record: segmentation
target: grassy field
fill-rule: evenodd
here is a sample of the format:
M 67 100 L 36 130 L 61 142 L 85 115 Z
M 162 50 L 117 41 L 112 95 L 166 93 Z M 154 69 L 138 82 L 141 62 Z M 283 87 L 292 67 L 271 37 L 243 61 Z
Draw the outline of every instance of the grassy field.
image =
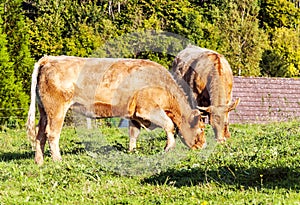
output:
M 10 130 L 0 133 L 0 204 L 204 204 L 300 204 L 300 122 L 294 121 L 286 123 L 275 123 L 267 125 L 231 125 L 232 137 L 223 145 L 217 145 L 210 141 L 207 149 L 199 152 L 187 150 L 179 141 L 177 148 L 170 154 L 161 153 L 165 143 L 165 138 L 163 134 L 154 132 L 153 137 L 142 137 L 138 142 L 138 150 L 134 153 L 127 153 L 128 141 L 127 133 L 114 128 L 104 128 L 99 131 L 101 137 L 108 136 L 104 142 L 100 136 L 97 141 L 92 140 L 94 135 L 86 134 L 83 138 L 80 130 L 73 128 L 64 128 L 61 138 L 60 145 L 63 156 L 63 161 L 59 163 L 52 162 L 47 148 L 44 166 L 39 167 L 33 163 L 34 154 L 28 141 L 24 130 Z M 212 137 L 209 131 L 208 138 Z

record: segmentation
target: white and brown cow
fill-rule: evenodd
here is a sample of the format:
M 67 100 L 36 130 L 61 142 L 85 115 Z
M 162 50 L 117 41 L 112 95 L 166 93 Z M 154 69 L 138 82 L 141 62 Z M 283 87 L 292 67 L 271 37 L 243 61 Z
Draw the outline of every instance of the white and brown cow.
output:
M 136 140 L 139 134 L 141 127 L 147 127 L 151 124 L 161 127 L 167 132 L 167 143 L 165 149 L 167 151 L 175 146 L 174 131 L 175 127 L 177 127 L 182 136 L 182 141 L 189 147 L 193 149 L 202 148 L 205 144 L 204 131 L 204 124 L 201 120 L 200 110 L 196 109 L 192 109 L 187 100 L 183 90 L 179 87 L 173 77 L 165 68 L 158 64 L 149 60 L 129 59 L 91 58 L 84 58 L 65 56 L 47 56 L 40 59 L 35 65 L 32 76 L 31 95 L 31 103 L 28 115 L 27 128 L 28 136 L 34 140 L 36 147 L 35 162 L 39 164 L 43 164 L 44 147 L 47 140 L 48 140 L 52 157 L 56 161 L 61 160 L 59 145 L 59 139 L 65 115 L 70 106 L 76 111 L 92 118 L 123 117 L 130 120 L 129 131 L 130 138 L 129 149 L 132 150 L 136 147 Z M 39 128 L 36 136 L 35 131 L 35 102 L 37 101 L 40 117 L 38 125 Z
M 177 78 L 182 79 L 189 85 L 192 90 L 194 98 L 196 99 L 199 109 L 204 111 L 209 117 L 209 121 L 214 131 L 217 141 L 222 142 L 230 137 L 229 126 L 229 112 L 235 109 L 240 100 L 238 99 L 233 103 L 231 103 L 232 97 L 233 75 L 229 64 L 225 57 L 214 51 L 190 45 L 186 49 L 182 50 L 176 57 L 174 61 L 172 70 Z

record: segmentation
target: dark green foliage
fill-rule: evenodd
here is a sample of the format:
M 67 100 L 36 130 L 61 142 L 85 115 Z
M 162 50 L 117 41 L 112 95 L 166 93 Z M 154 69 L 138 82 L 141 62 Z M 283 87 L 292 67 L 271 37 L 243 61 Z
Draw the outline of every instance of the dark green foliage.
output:
M 293 29 L 299 26 L 300 10 L 299 8 L 295 7 L 295 4 L 290 1 L 286 0 L 261 0 L 261 7 L 259 16 L 260 22 L 262 27 L 267 28 L 274 28 L 285 27 L 291 29 Z
M 8 50 L 10 56 L 10 60 L 13 64 L 13 69 L 15 74 L 16 80 L 21 83 L 21 87 L 29 96 L 30 90 L 30 77 L 34 61 L 31 57 L 29 41 L 29 34 L 28 32 L 30 28 L 28 24 L 25 23 L 23 12 L 21 5 L 22 5 L 22 0 L 15 0 L 13 1 L 5 1 L 4 5 L 5 9 L 3 28 L 4 28 L 3 32 L 6 33 L 8 42 L 7 44 Z
M 258 19 L 257 19 L 259 8 L 256 1 L 249 0 L 247 1 L 227 0 L 229 1 L 223 1 L 222 6 L 216 8 L 216 12 L 219 13 L 219 17 L 216 21 L 216 23 L 221 32 L 220 37 L 222 40 L 222 47 L 218 50 L 226 56 L 230 64 L 235 75 L 250 76 L 258 76 L 260 73 L 259 62 L 262 57 L 262 53 L 264 49 L 267 45 L 267 35 L 258 26 Z
M 272 30 L 270 38 L 270 48 L 265 51 L 260 65 L 261 69 L 261 74 L 265 76 L 278 77 L 300 77 L 300 33 L 293 29 L 283 28 L 276 28 Z
M 30 77 L 34 61 L 45 55 L 70 55 L 79 56 L 145 58 L 158 62 L 167 68 L 170 68 L 175 55 L 189 43 L 215 50 L 221 53 L 228 59 L 235 75 L 256 76 L 299 77 L 300 73 L 299 62 L 300 16 L 299 1 L 289 0 L 248 0 L 244 1 L 232 0 L 207 0 L 195 1 L 181 0 L 177 1 L 147 0 L 94 1 L 90 0 L 71 1 L 67 0 L 38 0 L 34 1 L 14 0 L 2 0 L 3 7 L 1 28 L 6 40 L 2 46 L 7 54 L 9 63 L 1 66 L 10 68 L 9 74 L 1 76 L 4 85 L 6 81 L 14 84 L 20 92 L 24 91 L 28 96 L 30 88 Z M 27 108 L 28 101 L 18 96 L 20 108 Z M 162 32 L 164 37 L 157 38 Z M 5 114 L 6 120 L 10 117 Z
M 44 55 L 57 55 L 62 54 L 63 44 L 63 35 L 62 37 L 63 32 L 65 19 L 63 18 L 62 14 L 65 14 L 65 2 L 60 3 L 59 1 L 46 1 L 41 0 L 33 2 L 31 6 L 35 8 L 35 13 L 36 17 L 32 22 L 31 28 L 29 32 L 30 36 L 30 43 L 32 47 L 32 55 L 36 60 Z
M 107 40 L 113 40 L 129 33 L 150 30 L 173 32 L 187 38 L 194 44 L 219 51 L 229 60 L 235 74 L 257 76 L 261 75 L 260 71 L 267 68 L 261 68 L 260 60 L 267 61 L 262 54 L 273 39 L 268 40 L 266 35 L 273 34 L 259 28 L 282 27 L 289 29 L 295 29 L 298 25 L 299 13 L 293 2 L 285 0 L 276 1 L 272 0 L 256 1 L 239 1 L 233 0 L 221 1 L 209 0 L 197 2 L 184 0 L 176 1 L 147 0 L 139 1 L 134 0 L 124 1 L 59 1 L 61 2 L 40 0 L 33 2 L 29 2 L 26 6 L 28 15 L 32 20 L 31 38 L 32 52 L 36 59 L 44 54 L 53 55 L 62 54 L 82 56 L 90 56 L 100 46 L 106 44 Z M 127 57 L 149 58 L 169 67 L 172 59 L 164 54 L 159 54 L 148 51 L 122 56 Z
M 88 26 L 85 24 L 79 24 L 76 33 L 75 31 L 71 37 L 67 38 L 64 39 L 64 48 L 63 53 L 67 55 L 85 57 L 89 56 L 94 53 L 95 50 L 100 46 L 102 41 L 100 36 L 96 34 L 93 28 Z
M 0 125 L 5 125 L 9 127 L 14 127 L 19 125 L 19 123 L 23 123 L 26 111 L 26 105 L 28 101 L 27 95 L 23 92 L 22 87 L 21 81 L 17 81 L 14 70 L 13 63 L 10 59 L 10 56 L 7 48 L 8 46 L 7 35 L 3 33 L 1 26 L 0 28 L 0 96 L 1 94 L 0 103 Z M 3 4 L 0 4 L 0 13 L 2 17 L 3 14 Z M 0 26 L 4 24 L 0 16 Z
M 259 17 L 261 26 L 269 35 L 270 47 L 265 50 L 260 66 L 261 70 L 261 75 L 265 76 L 278 77 L 300 77 L 300 59 L 299 61 L 300 47 L 299 45 L 300 41 L 300 31 L 299 33 L 300 25 L 300 9 L 295 2 L 284 0 L 262 0 L 261 3 L 261 7 Z

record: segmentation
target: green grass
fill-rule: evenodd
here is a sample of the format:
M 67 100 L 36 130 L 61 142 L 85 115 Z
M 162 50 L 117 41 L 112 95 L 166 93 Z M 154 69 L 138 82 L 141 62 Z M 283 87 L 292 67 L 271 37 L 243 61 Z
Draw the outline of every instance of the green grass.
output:
M 206 151 L 192 151 L 185 149 L 179 141 L 176 149 L 169 153 L 162 153 L 165 142 L 165 137 L 159 130 L 153 134 L 145 133 L 138 142 L 138 150 L 133 153 L 127 153 L 128 139 L 127 133 L 114 128 L 104 128 L 99 131 L 101 138 L 87 132 L 83 137 L 80 130 L 72 128 L 64 128 L 61 137 L 60 146 L 63 157 L 63 161 L 59 163 L 52 162 L 47 146 L 45 164 L 40 167 L 34 164 L 33 160 L 34 154 L 28 141 L 24 130 L 10 130 L 0 133 L 0 204 L 204 204 L 300 204 L 300 121 L 294 121 L 286 123 L 275 123 L 267 125 L 231 125 L 232 137 L 223 145 L 215 145 L 212 141 Z M 122 169 L 135 165 L 129 163 L 130 159 L 141 159 L 133 162 L 140 165 L 135 167 L 135 172 L 122 172 Z M 148 168 L 148 172 L 137 172 L 144 167 Z M 124 164 L 117 167 L 124 159 L 129 161 Z M 145 164 L 148 158 L 153 166 Z M 212 135 L 208 131 L 208 138 Z M 180 151 L 183 155 L 177 155 Z

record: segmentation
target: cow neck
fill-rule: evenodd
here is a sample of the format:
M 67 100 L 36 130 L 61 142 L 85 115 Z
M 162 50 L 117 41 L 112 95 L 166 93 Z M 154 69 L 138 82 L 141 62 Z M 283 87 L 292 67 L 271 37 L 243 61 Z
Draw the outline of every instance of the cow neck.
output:
M 182 122 L 187 120 L 189 117 L 192 111 L 192 109 L 183 90 L 184 89 L 179 86 L 170 86 L 173 88 L 170 90 L 175 99 L 177 103 L 178 108 L 176 113 L 173 114 L 175 114 L 174 119 L 173 119 L 178 128 L 181 129 Z
M 226 103 L 226 92 L 225 85 L 224 81 L 225 81 L 224 77 L 224 73 L 222 68 L 221 68 L 217 66 L 222 66 L 220 63 L 219 65 L 214 67 L 216 68 L 212 70 L 212 75 L 211 79 L 209 83 L 208 90 L 209 88 L 208 92 L 210 95 L 210 97 L 211 105 L 216 106 L 225 105 Z

